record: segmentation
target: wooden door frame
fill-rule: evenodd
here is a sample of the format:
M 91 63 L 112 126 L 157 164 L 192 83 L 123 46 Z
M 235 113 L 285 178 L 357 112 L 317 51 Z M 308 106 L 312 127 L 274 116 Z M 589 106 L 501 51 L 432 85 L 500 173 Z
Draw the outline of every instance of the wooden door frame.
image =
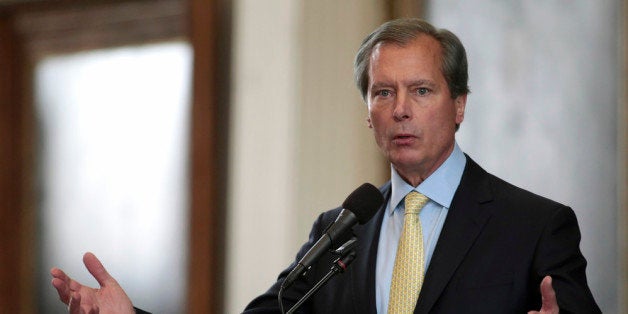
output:
M 187 311 L 191 313 L 220 313 L 223 309 L 226 179 L 228 107 L 230 36 L 230 2 L 225 0 L 161 0 L 157 1 L 135 0 L 114 1 L 108 0 L 41 0 L 25 2 L 0 0 L 0 232 L 6 236 L 0 238 L 0 308 L 10 313 L 36 313 L 36 282 L 38 221 L 37 214 L 37 174 L 35 163 L 36 125 L 32 99 L 32 67 L 37 58 L 49 54 L 155 41 L 173 38 L 187 38 L 192 44 L 194 57 L 191 125 L 189 151 L 190 203 L 188 289 Z M 144 6 L 149 19 L 135 25 L 147 25 L 135 32 L 117 30 L 100 32 L 95 36 L 90 35 L 90 25 L 63 30 L 63 36 L 51 36 L 50 27 L 56 26 L 54 18 L 80 18 L 81 12 L 92 10 L 96 7 L 106 11 L 119 9 L 125 5 Z M 172 6 L 180 3 L 182 10 L 179 16 L 161 15 L 155 5 Z
M 28 232 L 35 224 L 31 209 L 27 208 L 25 196 L 29 194 L 26 187 L 26 165 L 29 159 L 26 155 L 25 134 L 26 128 L 24 124 L 27 109 L 23 104 L 23 94 L 22 73 L 21 69 L 23 64 L 19 41 L 12 26 L 12 16 L 0 11 L 0 70 L 0 128 L 0 231 L 3 235 L 0 239 L 0 266 L 0 283 L 0 308 L 15 313 L 30 313 L 34 311 L 33 304 L 33 296 L 29 292 L 34 290 L 34 276 L 29 276 L 29 270 L 34 268 L 33 248 L 34 244 Z

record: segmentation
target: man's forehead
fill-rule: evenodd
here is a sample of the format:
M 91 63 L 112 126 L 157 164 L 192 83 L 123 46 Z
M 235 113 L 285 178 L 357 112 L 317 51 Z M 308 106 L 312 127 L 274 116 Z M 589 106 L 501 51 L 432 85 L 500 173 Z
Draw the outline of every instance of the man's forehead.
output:
M 381 56 L 384 51 L 388 53 L 399 53 L 405 50 L 414 50 L 416 58 L 433 58 L 433 61 L 439 64 L 442 64 L 442 48 L 439 42 L 434 38 L 428 35 L 421 35 L 407 42 L 393 42 L 395 41 L 380 42 L 374 46 L 369 59 L 369 67 L 366 71 L 370 71 L 373 65 Z
M 401 84 L 407 86 L 427 86 L 433 88 L 437 88 L 441 82 L 445 82 L 446 80 L 442 72 L 442 50 L 439 42 L 431 36 L 422 34 L 404 43 L 398 42 L 381 42 L 374 46 L 367 69 L 368 75 L 367 92 L 373 89 Z M 412 51 L 412 54 L 408 55 L 407 51 Z
M 371 55 L 376 51 L 384 47 L 388 47 L 407 48 L 416 44 L 419 44 L 423 46 L 428 47 L 433 49 L 437 47 L 440 48 L 440 44 L 438 40 L 431 35 L 427 34 L 420 33 L 413 37 L 405 38 L 397 40 L 383 40 L 374 45 Z
M 424 34 L 423 36 L 415 38 L 410 41 L 404 43 L 396 42 L 381 42 L 375 45 L 371 53 L 367 71 L 371 71 L 374 64 L 378 62 L 382 57 L 383 52 L 387 54 L 387 59 L 398 60 L 399 54 L 400 54 L 406 59 L 410 56 L 411 59 L 422 59 L 429 58 L 434 62 L 438 64 L 442 64 L 442 48 L 437 40 L 432 37 Z M 413 54 L 409 55 L 406 53 L 411 50 Z

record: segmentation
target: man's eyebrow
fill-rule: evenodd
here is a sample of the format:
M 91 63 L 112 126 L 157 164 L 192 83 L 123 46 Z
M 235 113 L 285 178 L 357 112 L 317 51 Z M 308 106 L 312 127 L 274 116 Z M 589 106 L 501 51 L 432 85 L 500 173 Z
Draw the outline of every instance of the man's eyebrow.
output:
M 409 82 L 408 86 L 425 86 L 433 88 L 435 88 L 437 85 L 434 81 L 425 79 L 418 79 L 420 80 L 416 80 Z
M 384 82 L 375 82 L 369 86 L 369 89 L 378 89 L 384 87 L 391 87 L 395 85 L 393 84 L 392 84 Z
M 410 86 L 424 86 L 432 88 L 437 88 L 438 84 L 432 80 L 426 79 L 416 79 L 418 80 L 413 80 L 409 81 L 403 85 Z M 373 82 L 369 87 L 369 89 L 377 89 L 385 87 L 393 87 L 395 84 L 384 82 Z

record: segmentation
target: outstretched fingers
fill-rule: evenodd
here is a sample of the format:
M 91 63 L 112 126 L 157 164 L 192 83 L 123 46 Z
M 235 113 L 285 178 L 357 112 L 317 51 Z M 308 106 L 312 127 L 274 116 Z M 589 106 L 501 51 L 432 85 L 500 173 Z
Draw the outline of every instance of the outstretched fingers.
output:
M 65 274 L 61 269 L 54 267 L 56 268 L 52 268 L 50 272 L 53 277 L 52 281 L 52 285 L 54 286 L 58 293 L 60 300 L 67 305 L 69 303 L 71 296 L 71 290 L 70 286 L 73 281 L 70 277 Z
M 107 271 L 102 264 L 95 255 L 90 252 L 84 254 L 83 261 L 87 269 L 98 282 L 102 288 L 103 287 L 113 284 L 118 284 L 115 280 Z
M 88 270 L 100 285 L 100 289 L 94 289 L 83 285 L 67 276 L 63 271 L 57 268 L 51 269 L 52 280 L 52 284 L 58 292 L 61 301 L 68 305 L 69 313 L 80 313 L 82 314 L 104 312 L 109 313 L 134 313 L 132 303 L 124 291 L 113 277 L 111 277 L 100 261 L 91 253 L 86 253 L 83 257 L 83 262 Z

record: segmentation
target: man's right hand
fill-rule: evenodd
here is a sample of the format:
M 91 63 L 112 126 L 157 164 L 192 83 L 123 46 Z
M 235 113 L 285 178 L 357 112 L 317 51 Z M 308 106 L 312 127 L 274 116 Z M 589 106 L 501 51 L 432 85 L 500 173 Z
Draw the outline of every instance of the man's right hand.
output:
M 83 257 L 83 262 L 88 270 L 94 277 L 100 285 L 100 289 L 96 289 L 85 286 L 67 276 L 60 268 L 54 268 L 51 270 L 52 280 L 52 284 L 56 289 L 59 295 L 60 300 L 69 307 L 69 313 L 73 314 L 84 313 L 135 313 L 132 303 L 122 288 L 113 277 L 112 278 L 94 254 L 90 253 L 86 253 Z

